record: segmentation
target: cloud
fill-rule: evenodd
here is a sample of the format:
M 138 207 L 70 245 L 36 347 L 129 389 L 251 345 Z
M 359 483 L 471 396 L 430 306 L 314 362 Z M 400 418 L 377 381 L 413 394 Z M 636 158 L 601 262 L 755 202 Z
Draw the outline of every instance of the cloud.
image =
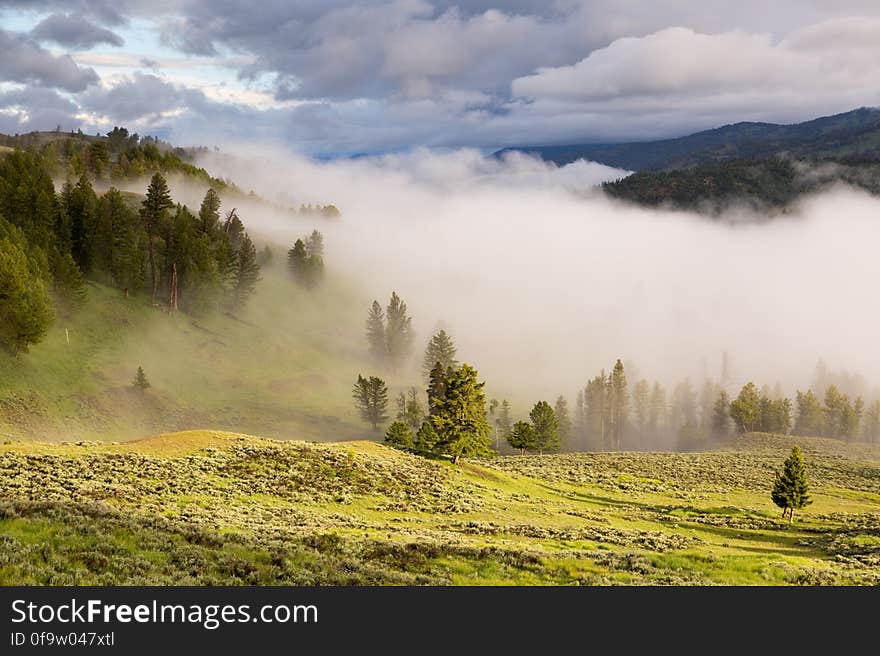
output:
M 48 87 L 56 87 L 72 92 L 83 91 L 87 87 L 97 82 L 99 78 L 93 69 L 80 67 L 69 55 L 55 56 L 26 37 L 0 29 L 0 69 L 0 80 L 31 84 Z
M 164 113 L 198 111 L 205 106 L 206 101 L 204 95 L 200 91 L 171 84 L 157 76 L 138 72 L 124 78 L 112 87 L 96 87 L 83 94 L 79 99 L 83 108 L 96 115 L 109 118 L 113 123 L 133 123 L 143 120 L 154 124 Z
M 72 49 L 89 49 L 101 43 L 117 46 L 124 46 L 124 41 L 120 36 L 109 30 L 98 26 L 81 17 L 70 14 L 52 14 L 43 20 L 32 30 L 31 35 L 35 38 L 42 41 L 51 41 Z
M 880 232 L 878 199 L 843 188 L 806 200 L 787 217 L 767 222 L 748 214 L 726 214 L 719 222 L 683 212 L 658 211 L 614 203 L 589 187 L 623 172 L 588 163 L 558 168 L 521 156 L 498 162 L 471 150 L 444 152 L 420 150 L 405 154 L 317 163 L 276 150 L 231 146 L 240 156 L 210 153 L 202 164 L 271 199 L 284 193 L 292 204 L 334 202 L 344 212 L 340 222 L 295 221 L 254 205 L 238 207 L 250 231 L 284 246 L 315 226 L 326 234 L 328 272 L 353 287 L 365 314 L 372 299 L 386 300 L 394 289 L 407 301 L 422 346 L 441 320 L 455 338 L 461 359 L 476 364 L 493 394 L 528 390 L 534 400 L 573 392 L 601 368 L 609 368 L 618 357 L 634 362 L 642 374 L 671 384 L 689 375 L 697 386 L 706 374 L 718 375 L 722 351 L 729 351 L 740 385 L 750 378 L 759 384 L 781 381 L 788 392 L 808 384 L 817 359 L 824 356 L 833 367 L 858 371 L 880 384 L 880 365 L 874 329 L 880 314 L 872 299 L 880 264 L 874 253 Z
M 27 87 L 0 94 L 0 133 L 10 134 L 52 129 L 59 125 L 66 130 L 78 127 L 81 122 L 75 117 L 79 110 L 75 103 L 51 89 Z

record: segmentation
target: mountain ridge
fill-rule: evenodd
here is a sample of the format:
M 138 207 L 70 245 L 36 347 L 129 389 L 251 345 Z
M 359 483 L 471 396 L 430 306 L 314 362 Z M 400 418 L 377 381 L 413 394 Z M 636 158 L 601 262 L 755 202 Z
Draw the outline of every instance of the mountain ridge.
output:
M 880 160 L 880 108 L 861 107 L 844 113 L 820 117 L 799 123 L 787 124 L 742 121 L 669 139 L 612 143 L 581 143 L 508 147 L 494 152 L 495 157 L 511 152 L 522 152 L 540 156 L 543 160 L 562 165 L 583 159 L 633 171 L 666 171 L 727 162 L 738 159 L 771 157 L 783 155 L 797 158 L 828 159 L 851 157 Z

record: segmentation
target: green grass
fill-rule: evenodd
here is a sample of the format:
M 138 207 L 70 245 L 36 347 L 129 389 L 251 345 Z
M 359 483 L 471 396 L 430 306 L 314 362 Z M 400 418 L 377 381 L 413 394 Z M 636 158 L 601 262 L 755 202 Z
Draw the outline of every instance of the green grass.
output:
M 321 290 L 312 294 L 296 287 L 277 272 L 268 271 L 249 307 L 237 318 L 219 314 L 202 318 L 150 309 L 143 297 L 126 298 L 119 290 L 90 282 L 86 305 L 69 317 L 59 316 L 44 341 L 17 357 L 0 353 L 0 436 L 46 440 L 127 439 L 168 431 L 197 428 L 224 428 L 281 438 L 335 440 L 371 436 L 356 414 L 351 401 L 351 386 L 358 373 L 376 370 L 365 358 L 365 342 L 362 332 L 364 302 L 332 277 Z M 143 367 L 153 387 L 145 394 L 138 394 L 130 387 L 138 365 Z
M 427 460 L 365 441 L 324 444 L 279 441 L 216 431 L 190 431 L 119 444 L 18 442 L 0 446 L 0 583 L 190 584 L 537 584 L 763 585 L 876 584 L 880 581 L 880 449 L 817 439 L 802 439 L 815 502 L 784 523 L 769 498 L 768 466 L 783 460 L 793 439 L 774 436 L 747 436 L 726 450 L 694 454 L 575 454 L 497 458 L 455 465 Z

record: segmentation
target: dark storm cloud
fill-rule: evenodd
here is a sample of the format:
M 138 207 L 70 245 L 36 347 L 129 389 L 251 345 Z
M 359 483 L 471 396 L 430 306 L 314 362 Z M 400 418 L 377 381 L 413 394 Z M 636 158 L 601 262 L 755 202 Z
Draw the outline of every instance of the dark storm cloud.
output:
M 47 87 L 55 87 L 73 92 L 81 91 L 90 85 L 99 81 L 94 69 L 78 66 L 69 55 L 55 56 L 25 36 L 0 29 L 0 81 L 16 82 Z
M 41 41 L 51 41 L 72 49 L 89 49 L 101 43 L 117 46 L 121 46 L 125 43 L 120 36 L 109 30 L 96 25 L 81 17 L 70 14 L 52 14 L 40 22 L 31 32 L 32 36 Z

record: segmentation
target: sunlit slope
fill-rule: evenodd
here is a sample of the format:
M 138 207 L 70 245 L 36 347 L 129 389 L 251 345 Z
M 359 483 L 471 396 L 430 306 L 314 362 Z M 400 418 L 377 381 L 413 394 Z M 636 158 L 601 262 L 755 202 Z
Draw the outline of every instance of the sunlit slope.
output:
M 455 465 L 402 453 L 373 442 L 317 444 L 210 431 L 165 434 L 125 444 L 68 444 L 12 443 L 0 447 L 0 583 L 355 584 L 877 584 L 880 577 L 880 448 L 851 448 L 825 440 L 802 439 L 815 502 L 788 524 L 768 498 L 772 471 L 790 450 L 791 438 L 748 436 L 728 450 L 696 454 L 598 454 L 510 457 Z
M 282 438 L 337 440 L 370 435 L 355 414 L 349 391 L 358 372 L 366 372 L 370 365 L 364 361 L 363 309 L 344 287 L 329 279 L 322 289 L 310 293 L 295 286 L 281 275 L 265 271 L 254 300 L 237 318 L 221 314 L 200 318 L 149 308 L 144 297 L 126 298 L 120 290 L 89 283 L 87 303 L 70 317 L 59 316 L 44 341 L 18 357 L 0 353 L 0 434 L 37 439 L 126 439 L 164 431 L 192 428 L 229 428 Z M 130 386 L 138 366 L 142 366 L 153 387 L 141 395 Z

